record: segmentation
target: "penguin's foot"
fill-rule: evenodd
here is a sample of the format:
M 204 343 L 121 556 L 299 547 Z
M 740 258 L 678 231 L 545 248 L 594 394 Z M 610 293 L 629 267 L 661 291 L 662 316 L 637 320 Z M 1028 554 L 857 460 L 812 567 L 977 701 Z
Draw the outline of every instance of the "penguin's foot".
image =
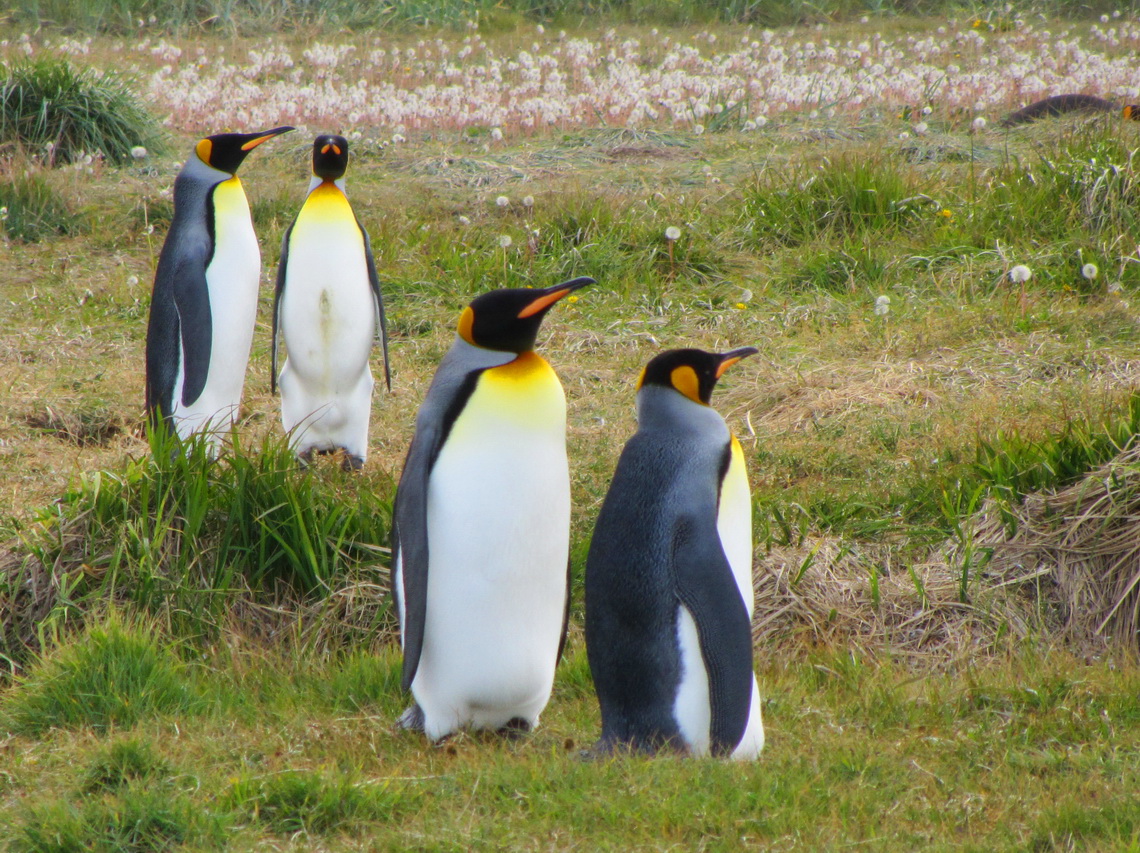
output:
M 348 472 L 359 471 L 363 469 L 364 460 L 360 457 L 345 451 L 341 463 L 342 470 Z
M 311 466 L 313 458 L 313 449 L 311 448 L 298 454 L 297 457 L 300 465 L 302 469 L 307 469 Z
M 532 724 L 526 719 L 519 717 L 514 717 L 496 731 L 497 734 L 509 740 L 517 740 L 530 733 L 533 729 Z
M 418 703 L 414 703 L 406 709 L 397 720 L 397 726 L 403 729 L 420 732 L 425 732 L 425 718 L 424 713 Z

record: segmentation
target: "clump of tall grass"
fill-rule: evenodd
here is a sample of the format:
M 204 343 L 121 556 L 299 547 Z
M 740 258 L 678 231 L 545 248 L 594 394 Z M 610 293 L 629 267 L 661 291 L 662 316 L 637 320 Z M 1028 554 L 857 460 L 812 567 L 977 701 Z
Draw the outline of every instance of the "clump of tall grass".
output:
M 166 645 L 160 645 L 152 629 L 144 625 L 127 625 L 114 616 L 100 624 L 92 624 L 84 633 L 39 661 L 5 696 L 0 708 L 0 718 L 10 731 L 37 737 L 52 728 L 89 728 L 129 727 L 145 717 L 164 712 L 188 710 L 195 701 L 185 668 Z
M 81 219 L 71 211 L 62 196 L 38 175 L 31 174 L 0 181 L 0 227 L 9 238 L 29 242 L 36 242 L 53 237 L 70 235 L 80 232 L 82 223 Z
M 122 789 L 130 783 L 166 777 L 172 772 L 169 763 L 157 754 L 151 742 L 134 737 L 114 742 L 98 752 L 83 774 L 82 790 L 86 793 L 114 792 Z
M 1111 243 L 1120 236 L 1130 240 L 1140 226 L 1140 183 L 1135 174 L 1140 162 L 1137 149 L 1130 149 L 1114 130 L 1094 124 L 1073 138 L 1062 140 L 1055 150 L 1042 150 L 1035 159 L 1012 159 L 988 173 L 985 192 L 974 205 L 969 224 L 973 242 L 979 246 L 992 245 L 995 239 L 1015 243 L 1035 241 L 1069 241 L 1075 237 Z
M 751 186 L 744 189 L 740 230 L 743 244 L 763 250 L 781 247 L 796 247 L 821 237 L 842 238 L 874 232 L 896 231 L 919 218 L 919 214 L 934 202 L 912 172 L 889 161 L 843 158 L 827 160 L 815 167 L 790 169 L 785 172 L 766 172 Z
M 1058 489 L 1074 483 L 1090 471 L 1107 462 L 1130 446 L 1140 431 L 1140 394 L 1132 396 L 1123 413 L 1104 423 L 1097 423 L 1086 417 L 1073 417 L 1059 434 L 1036 440 L 1029 439 L 1015 432 L 1007 433 L 998 432 L 992 439 L 979 439 L 973 469 L 978 480 L 996 496 L 1010 502 L 1017 502 L 1030 493 Z
M 48 644 L 92 607 L 111 599 L 163 617 L 171 631 L 191 636 L 210 634 L 232 617 L 238 603 L 279 606 L 323 603 L 329 619 L 343 619 L 351 632 L 372 632 L 386 625 L 386 571 L 379 565 L 389 531 L 390 499 L 339 473 L 329 477 L 301 470 L 285 442 L 269 438 L 255 451 L 237 443 L 219 459 L 212 459 L 205 443 L 194 439 L 181 448 L 159 430 L 152 438 L 152 455 L 130 463 L 123 473 L 99 472 L 86 475 L 25 533 L 20 558 L 0 561 L 0 595 L 7 604 L 0 616 L 0 657 L 16 668 L 30 651 Z
M 113 73 L 77 67 L 65 60 L 38 59 L 0 65 L 0 145 L 23 150 L 50 165 L 75 162 L 85 156 L 100 153 L 109 161 L 116 164 L 130 161 L 132 147 L 143 146 L 155 154 L 165 149 L 164 136 L 156 119 L 148 113 L 123 78 Z

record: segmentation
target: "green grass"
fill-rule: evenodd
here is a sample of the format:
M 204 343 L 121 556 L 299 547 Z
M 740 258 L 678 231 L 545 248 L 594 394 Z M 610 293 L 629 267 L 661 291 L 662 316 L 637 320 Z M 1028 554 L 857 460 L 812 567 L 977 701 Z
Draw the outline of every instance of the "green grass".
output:
M 157 432 L 152 438 L 152 453 L 132 463 L 123 473 L 97 472 L 88 475 L 29 531 L 30 559 L 13 586 L 52 565 L 68 564 L 63 592 L 33 605 L 43 610 L 33 625 L 10 623 L 0 653 L 15 662 L 101 602 L 115 599 L 154 613 L 189 636 L 212 634 L 253 591 L 264 600 L 317 601 L 364 575 L 377 575 L 375 564 L 387 541 L 391 501 L 357 485 L 348 476 L 302 470 L 284 441 L 266 439 L 256 451 L 236 444 L 217 461 L 211 458 L 206 443 L 194 440 L 181 453 L 174 442 Z M 387 606 L 377 596 L 369 618 L 354 628 L 364 636 L 385 626 Z
M 40 661 L 11 689 L 4 694 L 0 714 L 8 730 L 39 737 L 52 728 L 129 728 L 150 715 L 189 709 L 195 702 L 185 667 L 148 625 L 130 626 L 114 618 L 91 626 L 76 640 Z
M 38 174 L 15 176 L 0 183 L 0 227 L 8 237 L 26 242 L 34 242 L 80 233 L 82 222 L 81 218 L 72 212 L 63 197 Z
M 212 0 L 180 0 L 174 3 L 159 3 L 154 0 L 84 0 L 78 4 L 57 0 L 22 0 L 15 6 L 16 20 L 91 31 L 131 33 L 148 24 L 181 33 L 205 27 L 256 31 L 257 25 L 278 29 L 305 24 L 357 27 L 460 27 L 476 19 L 486 31 L 512 30 L 523 23 L 541 21 L 575 25 L 602 16 L 612 21 L 673 26 L 699 25 L 720 22 L 772 27 L 850 20 L 869 13 L 881 16 L 977 14 L 989 30 L 1012 30 L 1014 19 L 1036 13 L 1093 15 L 1130 7 L 1126 4 L 1097 0 L 1083 3 L 1078 11 L 1062 0 L 1027 0 L 1006 5 L 999 14 L 982 5 L 954 0 L 776 0 L 767 3 L 754 0 L 531 0 L 386 0 L 371 4 L 356 0 L 337 0 L 316 5 L 297 0 L 280 3 L 251 0 L 236 4 Z
M 276 774 L 266 777 L 246 778 L 235 781 L 226 799 L 232 808 L 245 812 L 275 834 L 290 835 L 297 833 L 320 834 L 339 832 L 361 833 L 376 830 L 379 825 L 397 820 L 400 813 L 415 805 L 415 796 L 406 796 L 394 785 L 360 780 L 341 774 L 330 777 L 323 774 L 298 771 Z
M 164 779 L 171 775 L 172 770 L 168 762 L 159 755 L 151 741 L 131 737 L 111 743 L 93 758 L 83 776 L 82 790 L 89 794 L 119 791 L 131 783 L 147 780 Z
M 541 849 L 1137 849 L 1140 823 L 1128 794 L 1140 784 L 1140 686 L 1135 655 L 1096 638 L 1064 649 L 1047 632 L 1058 616 L 1045 582 L 988 590 L 984 548 L 963 551 L 983 501 L 1067 486 L 1108 459 L 1140 429 L 1136 376 L 1136 125 L 1079 119 L 973 134 L 935 101 L 929 136 L 898 139 L 914 118 L 828 116 L 834 138 L 793 114 L 746 133 L 732 114 L 707 121 L 705 133 L 594 128 L 490 141 L 486 131 L 411 133 L 403 145 L 355 144 L 349 193 L 375 247 L 393 332 L 394 392 L 375 394 L 369 462 L 358 476 L 321 464 L 302 472 L 285 448 L 268 384 L 268 289 L 264 290 L 236 445 L 214 461 L 143 438 L 141 356 L 153 266 L 168 222 L 175 157 L 124 166 L 39 173 L 87 226 L 7 243 L 0 271 L 0 654 L 0 850 Z M 538 344 L 567 387 L 573 507 L 572 639 L 539 730 L 518 742 L 465 733 L 436 748 L 393 725 L 406 704 L 385 593 L 390 504 L 418 405 L 469 298 L 499 284 L 543 286 L 582 273 L 600 281 L 550 313 Z M 622 444 L 634 430 L 634 383 L 643 364 L 664 347 L 749 345 L 762 351 L 726 376 L 712 400 L 744 444 L 754 494 L 758 577 L 785 577 L 802 594 L 828 552 L 851 569 L 826 589 L 842 599 L 756 645 L 769 742 L 762 759 L 751 765 L 633 756 L 583 761 L 600 728 L 581 632 L 581 571 L 594 519 Z M 762 22 L 877 13 L 865 4 L 502 4 L 480 15 L 481 33 L 530 40 L 535 19 L 574 29 L 576 15 L 654 18 L 631 39 L 674 16 L 699 22 L 714 14 Z M 72 5 L 78 26 L 137 34 L 134 16 L 157 15 L 138 38 L 181 27 L 187 45 L 240 51 L 244 15 L 299 22 L 303 40 L 352 8 L 234 5 L 199 29 L 215 6 L 98 5 Z M 307 150 L 267 147 L 241 167 L 268 273 L 308 180 Z M 950 543 L 960 546 L 950 567 L 948 622 L 923 646 L 937 596 L 925 569 Z M 907 625 L 858 633 L 837 612 L 847 606 L 873 620 L 893 607 Z M 474 4 L 402 5 L 404 21 L 472 12 Z M 941 4 L 942 16 L 979 15 L 1005 33 L 1007 15 Z M 1008 270 L 1020 262 L 1034 270 L 1024 287 L 1010 285 Z M 112 55 L 111 38 L 94 38 L 91 61 Z M 901 605 L 888 599 L 892 584 L 914 594 Z M 393 7 L 359 5 L 360 21 Z M 848 30 L 826 27 L 821 38 L 843 41 Z M 911 18 L 882 27 L 918 28 Z
M 153 153 L 162 153 L 165 147 L 164 135 L 157 121 L 146 110 L 130 85 L 117 74 L 78 67 L 65 60 L 39 59 L 4 63 L 0 70 L 0 144 L 9 150 L 16 148 L 48 165 L 75 163 L 85 156 L 100 153 L 110 162 L 120 164 L 130 161 L 132 147 L 143 146 Z

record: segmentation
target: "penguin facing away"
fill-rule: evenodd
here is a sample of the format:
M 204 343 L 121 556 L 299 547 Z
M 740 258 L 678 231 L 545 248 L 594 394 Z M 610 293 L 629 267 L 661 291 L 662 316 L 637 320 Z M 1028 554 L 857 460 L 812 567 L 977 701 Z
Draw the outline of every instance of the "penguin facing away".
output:
M 393 516 L 393 592 L 400 624 L 404 684 L 415 700 L 400 720 L 403 727 L 421 730 L 434 742 L 464 727 L 495 730 L 531 730 L 548 700 L 565 639 L 569 605 L 570 487 L 565 444 L 566 404 L 562 386 L 549 364 L 532 350 L 542 319 L 559 299 L 595 281 L 585 276 L 543 289 L 503 289 L 480 295 L 462 312 L 455 341 L 441 362 L 416 418 L 415 431 L 398 487 Z
M 215 448 L 237 417 L 254 329 L 261 259 L 245 193 L 235 173 L 248 153 L 269 139 L 293 129 L 285 126 L 254 133 L 222 133 L 199 140 L 174 182 L 174 217 L 161 251 L 155 275 L 146 342 L 146 409 L 151 422 L 172 428 L 181 439 L 204 431 Z
M 379 331 L 383 350 L 385 382 L 391 389 L 385 315 L 370 242 L 346 198 L 344 176 L 348 162 L 348 141 L 340 135 L 320 135 L 313 142 L 313 172 L 306 201 L 283 239 L 274 299 L 271 386 L 275 392 L 280 385 L 283 424 L 295 452 L 305 461 L 315 452 L 345 451 L 344 468 L 359 469 L 366 459 L 373 382 L 369 361 L 373 341 Z M 288 357 L 278 377 L 278 345 L 283 338 Z
M 638 430 L 624 448 L 595 527 L 587 559 L 585 582 L 585 634 L 588 658 L 601 710 L 602 734 L 597 748 L 607 751 L 623 747 L 646 752 L 669 748 L 741 759 L 756 758 L 764 744 L 759 692 L 752 668 L 751 616 L 753 611 L 751 501 L 742 448 L 721 417 L 709 404 L 713 388 L 728 367 L 758 350 L 748 346 L 720 354 L 693 349 L 668 350 L 654 357 L 643 371 L 637 390 Z

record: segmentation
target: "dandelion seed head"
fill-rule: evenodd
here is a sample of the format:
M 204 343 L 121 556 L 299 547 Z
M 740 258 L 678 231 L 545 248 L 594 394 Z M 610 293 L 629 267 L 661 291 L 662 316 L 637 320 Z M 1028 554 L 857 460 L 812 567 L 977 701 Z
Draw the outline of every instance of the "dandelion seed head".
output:
M 534 198 L 531 194 L 523 197 L 522 202 L 523 206 L 527 208 L 532 208 L 534 205 Z
M 503 133 L 500 127 L 493 127 L 490 132 L 491 139 L 494 141 L 502 141 L 503 137 Z
M 1096 279 L 1099 272 L 1098 267 L 1092 262 L 1082 265 L 1081 272 L 1082 277 L 1089 281 Z
M 499 195 L 495 200 L 495 204 L 500 208 L 504 208 L 508 207 L 510 203 L 510 199 L 504 195 Z
M 146 158 L 148 155 L 148 150 L 143 146 L 139 145 L 131 148 L 130 150 L 130 154 L 133 159 L 140 160 Z
M 888 295 L 881 295 L 876 298 L 874 305 L 874 314 L 878 316 L 884 316 L 890 313 L 891 300 Z
M 1028 266 L 1020 264 L 1011 268 L 1008 273 L 1009 280 L 1014 283 L 1023 283 L 1028 281 L 1032 277 L 1032 272 Z
M 985 129 L 987 122 L 983 116 L 978 116 L 973 121 L 971 125 L 972 129 L 976 132 L 979 132 Z
M 464 226 L 470 226 L 471 222 L 470 218 L 464 215 L 460 215 L 458 218 L 459 223 Z
M 499 237 L 499 246 L 504 249 L 508 248 L 512 245 L 513 241 L 511 235 L 504 234 Z
M 665 239 L 670 242 L 675 241 L 681 236 L 681 232 L 679 228 L 675 226 L 670 226 L 665 229 Z

